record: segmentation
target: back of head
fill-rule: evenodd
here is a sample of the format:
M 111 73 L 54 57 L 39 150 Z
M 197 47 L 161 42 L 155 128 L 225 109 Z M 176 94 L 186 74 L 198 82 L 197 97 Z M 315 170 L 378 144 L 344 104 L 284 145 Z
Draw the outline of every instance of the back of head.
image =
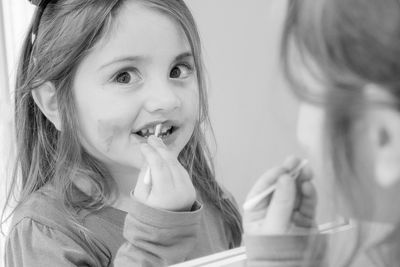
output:
M 355 214 L 373 214 L 377 211 L 370 206 L 366 200 L 375 198 L 364 183 L 366 159 L 372 155 L 361 155 L 359 123 L 365 114 L 365 110 L 371 106 L 377 104 L 393 107 L 393 103 L 375 103 L 365 97 L 365 91 L 367 84 L 375 84 L 393 98 L 395 104 L 400 102 L 400 2 L 396 0 L 323 0 L 319 1 L 307 0 L 294 0 L 289 2 L 288 12 L 282 42 L 282 55 L 285 74 L 295 92 L 301 99 L 324 107 L 326 116 L 324 131 L 326 165 L 332 172 L 341 195 L 346 199 L 346 203 Z M 298 71 L 303 68 L 313 79 L 318 90 L 311 90 L 304 77 L 304 72 Z M 395 109 L 400 107 L 396 104 Z
M 400 48 L 396 45 L 399 41 L 400 21 L 400 5 L 398 1 L 392 0 L 375 1 L 371 0 L 338 0 L 332 1 L 324 0 L 316 2 L 304 0 L 300 1 L 290 1 L 283 42 L 283 54 L 286 59 L 290 49 L 289 44 L 293 41 L 300 53 L 311 57 L 323 74 L 325 81 L 338 85 L 359 86 L 364 83 L 371 82 L 391 88 L 399 83 L 397 74 L 400 68 L 398 59 Z
M 339 0 L 331 1 L 327 0 L 317 1 L 302 0 L 298 1 L 290 1 L 287 18 L 282 41 L 282 54 L 285 73 L 295 92 L 304 100 L 323 104 L 326 109 L 327 115 L 326 126 L 327 154 L 342 190 L 351 190 L 359 185 L 347 186 L 355 180 L 348 179 L 357 175 L 357 153 L 354 140 L 354 121 L 362 116 L 365 108 L 374 103 L 367 102 L 364 90 L 366 85 L 372 83 L 378 85 L 392 95 L 397 103 L 400 99 L 400 49 L 398 45 L 400 41 L 400 3 L 396 0 L 384 0 L 379 2 L 371 0 Z M 310 89 L 303 76 L 304 72 L 298 70 L 305 67 L 307 73 L 311 75 L 321 88 L 316 91 Z M 301 63 L 293 61 L 294 58 L 299 59 Z M 347 196 L 356 195 L 350 192 Z

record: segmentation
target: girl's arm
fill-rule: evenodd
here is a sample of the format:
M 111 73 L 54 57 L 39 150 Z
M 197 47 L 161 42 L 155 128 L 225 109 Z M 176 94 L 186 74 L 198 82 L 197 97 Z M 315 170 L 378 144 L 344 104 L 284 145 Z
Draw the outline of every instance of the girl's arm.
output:
M 196 191 L 187 172 L 172 153 L 168 149 L 160 139 L 150 135 L 148 143 L 142 146 L 142 153 L 147 162 L 150 169 L 151 177 L 150 183 L 146 182 L 145 175 L 147 167 L 142 170 L 135 188 L 130 208 L 131 212 L 127 216 L 124 227 L 124 236 L 127 241 L 119 250 L 114 261 L 114 266 L 163 266 L 185 261 L 196 245 L 200 227 L 201 206 L 196 200 Z
M 185 261 L 189 253 L 193 251 L 198 236 L 199 228 L 199 223 L 202 209 L 199 203 L 195 202 L 191 211 L 183 212 L 174 212 L 152 208 L 136 200 L 132 200 L 132 206 L 139 212 L 128 214 L 125 221 L 124 231 L 123 235 L 127 241 L 120 248 L 114 261 L 114 267 L 131 266 L 164 266 Z

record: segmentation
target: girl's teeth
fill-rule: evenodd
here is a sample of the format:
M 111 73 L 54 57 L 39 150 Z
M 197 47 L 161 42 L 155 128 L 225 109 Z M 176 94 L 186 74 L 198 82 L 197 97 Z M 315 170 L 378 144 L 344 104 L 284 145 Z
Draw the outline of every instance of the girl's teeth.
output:
M 151 135 L 155 135 L 156 129 L 156 127 L 150 127 L 152 128 L 141 129 L 140 131 L 140 135 L 141 135 L 146 138 L 147 138 Z M 170 133 L 169 131 L 171 130 L 172 126 L 165 126 L 163 125 L 161 129 L 160 131 L 159 129 L 159 137 L 165 137 L 169 135 L 170 135 Z
M 148 132 L 148 129 L 142 129 L 141 132 L 141 133 L 144 137 Z
M 168 132 L 171 128 L 173 126 L 167 126 L 166 128 L 164 125 L 161 131 L 162 134 L 164 134 Z

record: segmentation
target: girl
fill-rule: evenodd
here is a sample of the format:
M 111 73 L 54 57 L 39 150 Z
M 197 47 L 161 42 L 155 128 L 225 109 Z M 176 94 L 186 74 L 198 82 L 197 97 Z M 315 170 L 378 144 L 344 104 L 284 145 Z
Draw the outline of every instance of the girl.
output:
M 277 190 L 270 203 L 264 203 L 249 211 L 246 217 L 252 227 L 247 227 L 247 248 L 250 265 L 259 266 L 400 266 L 400 213 L 396 206 L 399 202 L 400 178 L 400 78 L 400 6 L 398 0 L 320 0 L 290 0 L 283 37 L 282 53 L 286 76 L 304 104 L 300 116 L 301 141 L 309 148 L 313 159 L 318 159 L 319 165 L 323 163 L 327 174 L 331 173 L 335 180 L 338 198 L 338 208 L 341 213 L 356 220 L 356 229 L 340 232 L 329 236 L 329 245 L 336 243 L 337 247 L 328 247 L 324 254 L 324 236 L 319 234 L 301 235 L 287 235 L 292 225 L 311 226 L 314 213 L 315 195 L 309 181 L 310 173 L 306 170 L 296 187 L 294 181 L 286 175 L 282 167 L 274 169 L 264 176 L 249 195 L 278 180 Z M 319 125 L 317 138 L 308 138 L 315 135 L 301 123 L 306 121 Z M 287 170 L 298 163 L 293 159 L 283 165 Z M 299 224 L 299 218 L 309 222 L 308 224 Z M 296 188 L 300 201 L 295 204 Z M 265 217 L 255 216 L 257 212 L 262 213 Z
M 207 103 L 204 73 L 202 65 L 199 35 L 191 13 L 181 0 L 54 0 L 50 1 L 33 1 L 38 7 L 24 45 L 18 72 L 15 94 L 15 119 L 18 157 L 8 203 L 19 187 L 19 200 L 13 214 L 13 218 L 6 245 L 6 266 L 128 266 L 160 266 L 179 262 L 237 246 L 241 243 L 241 225 L 240 216 L 231 198 L 228 198 L 216 181 L 202 130 L 208 121 Z M 153 137 L 156 125 L 161 125 L 159 138 Z

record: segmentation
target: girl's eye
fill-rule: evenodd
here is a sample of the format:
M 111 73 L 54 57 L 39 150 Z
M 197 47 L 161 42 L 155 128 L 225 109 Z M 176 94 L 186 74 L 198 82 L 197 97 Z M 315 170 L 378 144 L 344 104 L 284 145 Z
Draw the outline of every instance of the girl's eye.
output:
M 137 70 L 127 70 L 119 73 L 115 76 L 113 80 L 118 83 L 123 84 L 127 84 L 134 83 L 140 81 L 141 77 L 138 72 Z
M 170 72 L 170 78 L 175 79 L 184 79 L 188 77 L 192 74 L 193 70 L 193 68 L 192 67 L 185 64 L 180 64 L 173 67 Z
M 119 83 L 129 83 L 131 79 L 131 77 L 129 73 L 128 72 L 124 72 L 119 74 L 116 76 L 116 81 Z

